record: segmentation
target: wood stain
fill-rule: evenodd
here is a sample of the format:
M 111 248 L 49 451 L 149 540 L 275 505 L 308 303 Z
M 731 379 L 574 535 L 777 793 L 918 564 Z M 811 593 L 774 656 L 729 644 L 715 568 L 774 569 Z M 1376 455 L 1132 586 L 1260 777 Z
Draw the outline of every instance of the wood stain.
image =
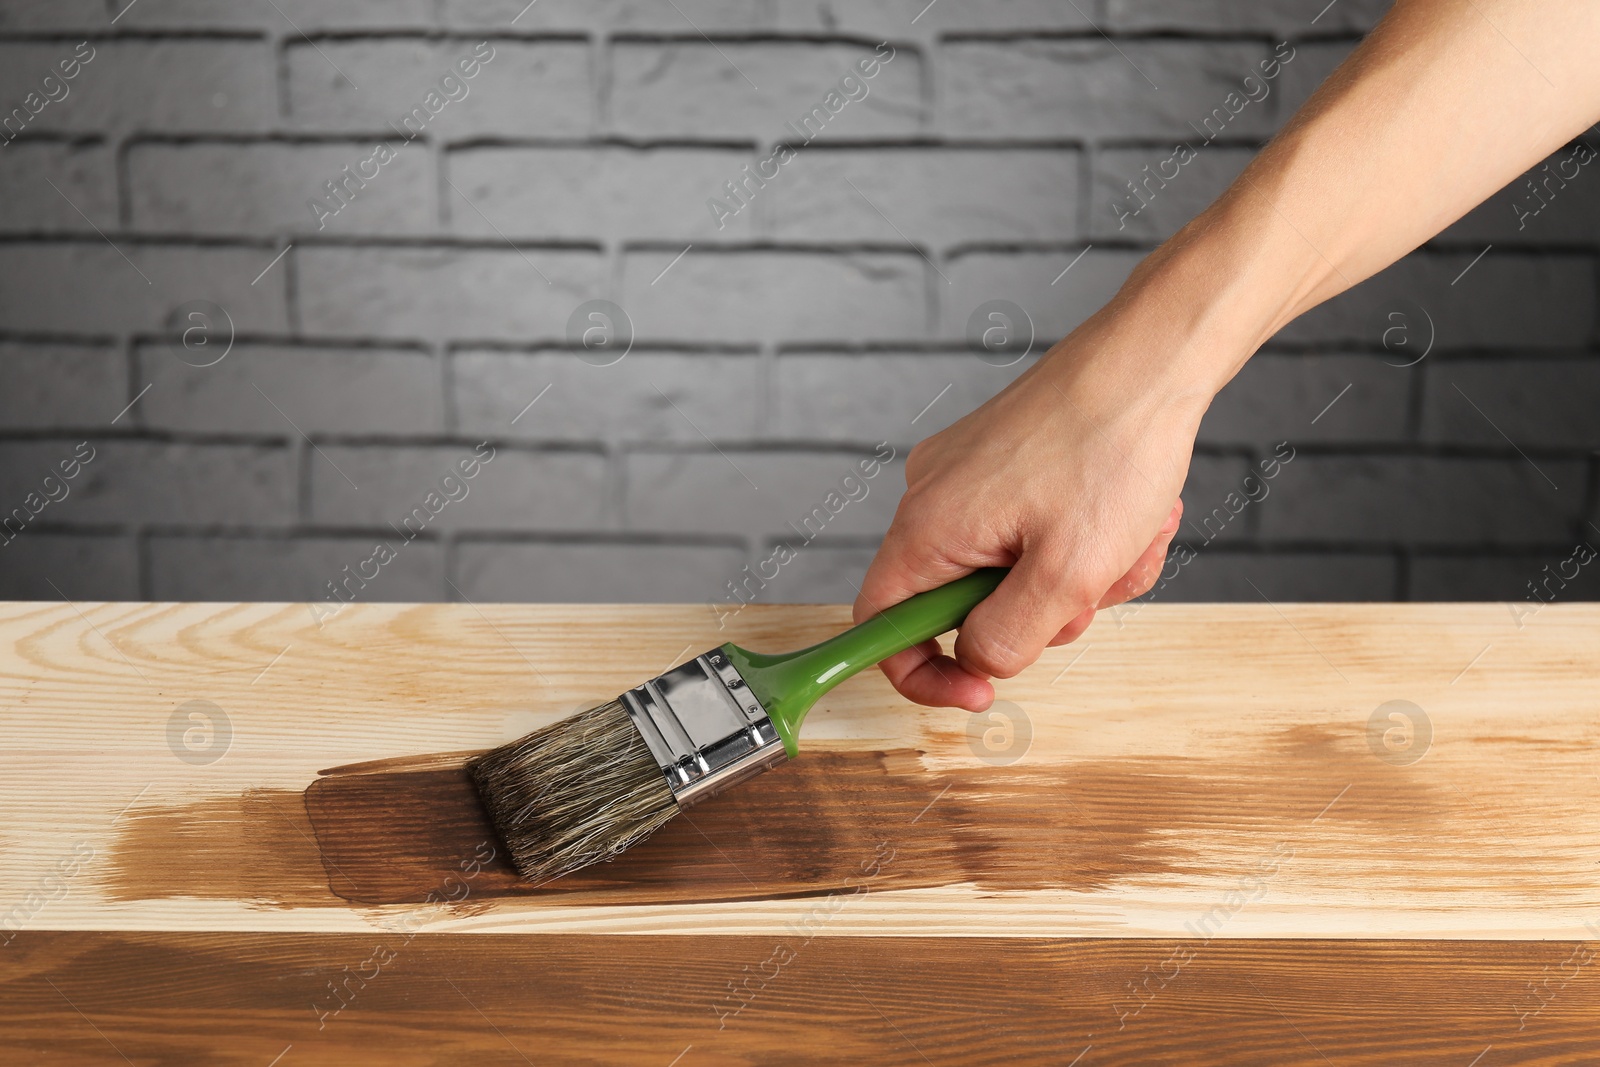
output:
M 1386 825 L 1427 816 L 1426 790 L 1415 777 L 1396 778 L 1359 748 L 1359 740 L 1316 727 L 1296 727 L 1275 738 L 1276 760 L 1223 766 L 1216 761 L 1130 759 L 928 771 L 918 751 L 815 750 L 677 818 L 650 839 L 617 858 L 540 887 L 528 886 L 509 866 L 463 766 L 474 753 L 433 754 L 349 765 L 324 771 L 303 793 L 260 789 L 177 807 L 133 812 L 116 848 L 109 891 L 119 899 L 189 895 L 243 900 L 266 907 L 410 903 L 455 898 L 450 889 L 472 857 L 495 856 L 473 870 L 471 901 L 524 897 L 548 905 L 677 903 L 805 897 L 831 893 L 860 872 L 863 860 L 892 848 L 895 858 L 873 876 L 873 890 L 969 884 L 993 891 L 1057 888 L 1088 891 L 1126 882 L 1156 883 L 1180 874 L 1217 873 L 1214 854 L 1206 871 L 1186 841 L 1186 831 L 1239 834 L 1242 865 L 1287 833 L 1299 833 L 1338 793 L 1340 802 L 1325 814 L 1329 824 L 1358 820 Z

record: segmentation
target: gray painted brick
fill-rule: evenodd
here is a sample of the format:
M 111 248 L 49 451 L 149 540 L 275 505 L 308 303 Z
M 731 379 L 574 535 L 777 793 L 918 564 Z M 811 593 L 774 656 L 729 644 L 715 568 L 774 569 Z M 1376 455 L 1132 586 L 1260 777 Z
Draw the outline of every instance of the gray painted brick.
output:
M 151 385 L 111 432 L 267 436 L 277 445 L 101 438 L 88 471 L 0 556 L 0 595 L 54 596 L 40 573 L 74 597 L 140 594 L 132 526 L 150 524 L 144 592 L 188 598 L 314 597 L 482 437 L 511 442 L 431 528 L 443 538 L 411 542 L 361 599 L 449 599 L 447 572 L 471 599 L 722 600 L 726 582 L 850 471 L 851 448 L 890 437 L 901 455 L 764 590 L 760 601 L 849 601 L 902 487 L 905 446 L 973 408 L 1017 373 L 927 340 L 960 339 L 978 302 L 1010 298 L 1031 313 L 1042 349 L 1112 296 L 1140 254 L 1103 245 L 1158 242 L 1211 201 L 1264 138 L 1353 46 L 1323 35 L 1360 33 L 1388 4 L 1378 0 L 865 0 L 539 0 L 139 0 L 111 27 L 120 0 L 0 0 L 0 30 L 59 31 L 60 37 L 0 42 L 0 106 L 14 106 L 84 34 L 99 52 L 21 140 L 0 147 L 0 235 L 63 237 L 0 241 L 0 331 L 85 337 L 173 330 L 177 305 L 204 298 L 227 307 L 243 342 L 215 367 L 195 368 L 143 337 L 130 383 L 122 346 L 0 341 L 0 429 L 51 435 L 0 442 L 0 507 Z M 1258 355 L 1212 405 L 1183 495 L 1194 520 L 1237 490 L 1252 452 L 1286 438 L 1303 451 L 1164 596 L 1168 599 L 1316 599 L 1387 598 L 1397 590 L 1396 552 L 1407 548 L 1410 596 L 1512 595 L 1574 531 L 1591 491 L 1600 184 L 1586 168 L 1542 213 L 1517 230 L 1512 183 L 1419 255 L 1284 331 L 1318 353 Z M 495 59 L 405 152 L 319 233 L 306 199 L 381 136 L 483 37 L 501 33 Z M 706 202 L 779 140 L 877 40 L 896 41 L 897 58 L 721 230 Z M 1144 166 L 1166 157 L 1284 38 L 1297 43 L 1282 76 L 1122 229 L 1109 203 Z M 641 341 L 619 365 L 595 368 L 565 347 L 568 317 L 596 296 L 626 305 Z M 1377 349 L 1402 298 L 1418 301 L 1434 319 L 1433 356 L 1409 371 L 1345 350 Z M 1370 453 L 1406 438 L 1408 399 L 1422 401 L 1423 441 L 1501 459 Z M 1550 488 L 1451 386 L 1453 380 L 1562 487 Z M 129 186 L 118 190 L 112 159 L 127 134 Z M 1314 553 L 1299 544 L 1321 539 L 1370 546 Z M 604 129 L 640 145 L 582 141 Z M 287 238 L 296 246 L 252 287 Z M 1087 242 L 1098 246 L 1051 285 Z M 1451 286 L 1479 249 L 1493 251 Z
M 148 544 L 151 596 L 157 600 L 200 601 L 325 601 L 331 595 L 326 583 L 346 579 L 346 566 L 353 570 L 373 556 L 377 539 L 308 535 L 289 538 L 173 536 L 154 536 Z M 405 544 L 392 537 L 388 543 L 396 554 L 356 595 L 357 602 L 436 601 L 445 593 L 442 545 L 419 540 Z
M 1410 600 L 1467 601 L 1499 600 L 1508 602 L 1507 621 L 1510 627 L 1535 625 L 1543 604 L 1600 599 L 1600 560 L 1583 564 L 1577 553 L 1578 541 L 1541 554 L 1420 556 L 1412 560 L 1410 570 Z M 1589 530 L 1585 543 L 1589 553 L 1600 547 L 1600 536 Z M 1572 575 L 1576 575 L 1563 583 L 1562 574 Z
M 634 351 L 609 367 L 585 363 L 574 350 L 535 353 L 463 352 L 454 357 L 453 378 L 460 433 L 539 440 L 702 443 L 702 434 L 717 440 L 756 438 L 762 430 L 760 361 L 753 355 Z
M 1203 443 L 1271 445 L 1284 440 L 1296 443 L 1332 441 L 1358 442 L 1397 441 L 1406 438 L 1409 395 L 1416 371 L 1387 364 L 1375 356 L 1257 354 L 1215 398 L 1201 426 L 1198 439 Z
M 7 0 L 0 8 L 0 28 L 105 31 L 115 15 L 115 28 L 206 29 L 257 29 L 291 35 L 296 27 L 304 31 L 337 28 L 423 28 L 432 24 L 432 0 L 209 0 Z
M 91 43 L 92 57 L 67 84 L 67 96 L 44 107 L 25 128 L 30 132 L 53 130 L 134 132 L 143 131 L 256 130 L 275 122 L 276 92 L 271 48 L 266 41 L 102 39 Z M 57 72 L 59 62 L 72 58 L 78 42 L 0 43 L 0 99 L 9 109 L 39 87 L 42 77 Z
M 128 401 L 126 360 L 119 349 L 59 344 L 0 343 L 0 379 L 6 384 L 0 391 L 0 429 L 97 428 L 108 426 Z
M 178 360 L 165 345 L 140 346 L 141 385 L 151 386 L 135 409 L 146 426 L 175 431 L 227 433 L 276 434 L 293 439 L 304 433 L 427 435 L 443 429 L 439 368 L 431 355 L 410 351 L 239 344 L 215 365 L 199 367 Z
M 455 190 L 446 187 L 445 205 L 452 231 L 469 235 L 592 240 L 738 238 L 751 236 L 753 212 L 747 209 L 720 220 L 705 204 L 712 197 L 724 197 L 723 184 L 741 176 L 740 167 L 761 157 L 745 151 L 711 148 L 636 148 L 608 146 L 600 147 L 482 148 L 451 152 L 447 172 Z
M 137 553 L 131 537 L 70 534 L 29 528 L 9 542 L 0 536 L 0 600 L 27 600 L 60 601 L 63 596 L 75 600 L 134 600 L 139 598 Z
M 1286 68 L 1279 80 L 1277 105 L 1280 118 L 1285 120 L 1303 105 L 1313 92 L 1354 49 L 1356 42 L 1335 41 L 1331 42 L 1303 42 L 1294 44 L 1295 57 Z
M 226 309 L 237 331 L 285 331 L 287 320 L 282 287 L 264 283 L 252 287 L 251 282 L 270 261 L 273 254 L 262 248 L 232 248 L 118 242 L 119 250 L 96 238 L 91 241 L 0 243 L 0 275 L 7 283 L 0 287 L 0 322 L 10 329 L 67 332 L 163 331 L 175 325 L 174 311 L 192 300 L 209 300 Z
M 1436 350 L 1463 347 L 1568 347 L 1586 345 L 1595 329 L 1597 275 L 1589 257 L 1560 255 L 1538 256 L 1511 250 L 1493 249 L 1467 271 L 1476 254 L 1412 255 L 1296 320 L 1277 335 L 1284 340 L 1381 343 L 1402 297 L 1422 306 L 1433 324 Z
M 1422 422 L 1424 440 L 1503 447 L 1507 438 L 1519 447 L 1560 447 L 1600 451 L 1600 420 L 1597 416 L 1594 397 L 1600 396 L 1600 358 L 1553 360 L 1524 358 L 1516 359 L 1436 362 L 1427 369 Z
M 1054 0 L 942 0 L 930 5 L 927 0 L 777 0 L 779 26 L 786 31 L 859 34 L 894 40 L 918 34 L 931 36 L 940 32 L 965 31 L 993 32 L 1030 30 L 1057 31 L 1092 30 L 1091 18 L 1095 17 L 1102 0 L 1075 0 L 1075 4 Z
M 1593 158 L 1586 164 L 1577 163 L 1572 149 L 1562 148 L 1484 202 L 1438 236 L 1440 241 L 1529 246 L 1550 245 L 1600 246 L 1600 160 Z M 1586 142 L 1591 149 L 1598 147 L 1591 137 Z M 1563 171 L 1570 173 L 1577 171 L 1571 178 L 1563 177 Z
M 625 258 L 621 304 L 631 317 L 637 337 L 662 340 L 689 339 L 730 342 L 765 340 L 842 341 L 915 338 L 926 333 L 926 263 L 914 253 L 719 252 L 695 249 L 662 276 L 678 251 L 629 253 Z
M 1393 0 L 1307 0 L 1106 0 L 1106 28 L 1125 31 L 1193 31 L 1209 33 L 1240 32 L 1272 32 L 1291 35 L 1307 33 L 1366 32 L 1385 14 Z
M 776 436 L 794 440 L 824 440 L 868 443 L 886 440 L 908 445 L 943 429 L 993 396 L 1030 364 L 1026 359 L 1009 366 L 995 366 L 969 353 L 868 353 L 804 353 L 780 355 L 776 363 Z
M 1089 249 L 1078 259 L 1081 250 L 1061 252 L 978 252 L 952 257 L 942 268 L 951 284 L 938 283 L 936 290 L 942 313 L 941 337 L 951 340 L 966 340 L 969 319 L 981 306 L 992 300 L 1007 300 L 1021 307 L 1032 320 L 1037 344 L 1048 346 L 1072 331 L 1113 296 L 1145 254 L 1111 249 Z
M 1179 166 L 1176 143 L 1135 149 L 1100 149 L 1093 154 L 1088 232 L 1095 238 L 1164 241 L 1208 206 L 1228 187 L 1254 155 L 1253 150 L 1216 145 L 1197 146 L 1194 158 Z M 1129 181 L 1139 186 L 1138 192 L 1129 190 Z M 1172 175 L 1176 166 L 1176 176 L 1167 181 L 1162 174 Z
M 304 129 L 386 132 L 422 103 L 447 74 L 459 77 L 455 64 L 471 58 L 480 41 L 468 38 L 441 40 L 390 38 L 320 41 L 316 47 L 290 40 L 287 55 L 291 122 Z M 468 95 L 444 105 L 423 128 L 429 136 L 453 139 L 477 135 L 514 136 L 565 136 L 586 134 L 592 125 L 588 46 L 581 42 L 490 40 L 494 53 L 474 77 L 463 81 Z
M 1067 40 L 965 41 L 946 44 L 942 50 L 944 89 L 941 128 L 958 136 L 1071 138 L 1194 137 L 1194 128 L 1250 75 L 1271 51 L 1259 45 L 1148 40 L 1125 41 L 1116 47 L 1100 38 Z M 1229 137 L 1264 135 L 1275 126 L 1270 95 L 1260 103 L 1250 103 L 1218 127 Z
M 718 546 L 619 543 L 609 541 L 496 543 L 472 540 L 458 546 L 457 583 L 470 601 L 524 601 L 564 603 L 644 603 L 709 601 L 719 597 L 725 584 L 746 561 L 742 549 Z
M 362 28 L 427 28 L 433 24 L 432 0 L 137 0 L 116 23 L 125 27 L 262 29 L 296 39 L 299 31 Z M 120 6 L 128 0 L 114 0 Z
M 1163 573 L 1174 575 L 1151 594 L 1149 603 L 1193 603 L 1239 601 L 1261 604 L 1263 595 L 1274 604 L 1289 602 L 1349 602 L 1393 600 L 1397 585 L 1397 565 L 1392 556 L 1378 554 L 1287 552 L 1252 553 L 1206 548 L 1173 573 L 1170 559 Z M 1107 626 L 1134 625 L 1142 605 L 1137 603 L 1122 609 L 1110 609 L 1101 616 Z M 1287 637 L 1298 642 L 1291 630 Z
M 854 475 L 867 492 L 861 499 L 847 503 L 823 525 L 816 539 L 824 543 L 843 536 L 879 536 L 885 531 L 904 486 L 902 453 L 880 467 L 874 479 L 861 480 L 857 462 L 870 456 L 872 451 L 825 453 L 790 451 L 748 451 L 729 448 L 718 451 L 631 453 L 627 458 L 627 517 L 630 528 L 688 533 L 802 537 L 787 525 L 800 522 L 833 491 L 843 496 L 842 479 Z
M 104 26 L 110 17 L 103 0 L 8 0 L 0 6 L 0 29 L 58 29 L 70 27 L 99 28 Z
M 397 526 L 433 492 L 444 498 L 443 479 L 453 477 L 452 485 L 465 485 L 466 496 L 446 504 L 426 525 L 427 532 L 459 530 L 566 530 L 601 526 L 605 460 L 597 454 L 577 452 L 533 452 L 497 447 L 492 461 L 481 465 L 475 478 L 462 480 L 458 464 L 474 455 L 473 445 L 399 446 L 338 446 L 329 444 L 311 462 L 311 516 L 321 523 L 383 527 L 391 522 Z
M 854 603 L 857 591 L 876 550 L 867 546 L 831 548 L 814 545 L 801 548 L 790 562 L 782 565 L 776 577 L 761 588 L 752 581 L 738 594 L 730 594 L 725 587 L 720 589 L 719 611 L 737 610 L 740 603 L 751 596 L 750 590 L 754 588 L 754 604 L 808 603 Z M 769 559 L 776 544 L 763 545 L 761 559 Z
M 1236 513 L 1226 505 L 1231 493 L 1243 497 L 1244 478 L 1256 468 L 1241 457 L 1200 454 L 1192 456 L 1188 474 L 1180 494 L 1185 508 L 1182 524 L 1175 538 L 1196 545 L 1217 543 L 1224 544 L 1248 540 L 1259 521 L 1260 511 L 1271 504 L 1273 490 L 1284 475 L 1281 469 L 1276 480 L 1269 481 L 1267 494 L 1258 501 L 1247 503 Z
M 322 247 L 296 248 L 302 327 L 308 334 L 346 337 L 562 339 L 569 316 L 579 305 L 600 293 L 600 257 L 590 252 L 411 246 L 389 247 Z
M 0 188 L 6 191 L 0 199 L 0 232 L 69 232 L 93 234 L 96 224 L 103 229 L 115 229 L 117 214 L 114 173 L 110 149 L 102 144 L 20 140 L 0 147 Z
M 856 63 L 874 55 L 872 47 L 800 43 L 722 43 L 683 40 L 664 42 L 618 42 L 612 47 L 609 103 L 612 128 L 622 133 L 644 137 L 751 137 L 763 143 L 803 140 L 784 124 L 800 120 L 847 76 L 856 74 Z M 860 79 L 867 90 L 864 98 L 844 104 L 813 136 L 828 140 L 913 134 L 919 130 L 923 114 L 919 57 L 901 47 L 871 79 Z
M 434 163 L 422 146 L 390 138 L 396 155 L 359 188 L 346 206 L 326 191 L 325 182 L 346 180 L 341 171 L 348 166 L 360 181 L 356 168 L 375 155 L 376 141 L 343 144 L 229 143 L 207 144 L 137 144 L 127 156 L 133 227 L 142 231 L 247 235 L 312 232 L 406 234 L 434 230 Z M 321 216 L 309 206 L 314 198 L 336 213 Z
M 1540 459 L 1537 466 L 1561 488 L 1555 489 L 1524 459 L 1387 456 L 1299 456 L 1279 479 L 1270 508 L 1262 508 L 1263 532 L 1266 537 L 1409 542 L 1433 544 L 1507 543 L 1564 540 L 1582 505 L 1585 469 L 1581 463 Z
M 763 11 L 764 4 L 741 0 L 674 0 L 674 4 L 663 4 L 655 0 L 542 0 L 530 6 L 526 0 L 442 0 L 439 6 L 441 22 L 450 27 L 513 28 L 518 31 L 577 31 L 694 33 L 696 27 L 707 32 L 751 30 L 767 27 L 771 21 Z
M 289 449 L 281 446 L 207 444 L 199 445 L 91 438 L 92 457 L 67 484 L 70 493 L 57 503 L 47 504 L 36 521 L 86 523 L 199 523 L 280 526 L 293 520 L 293 479 Z M 38 489 L 44 476 L 59 472 L 59 463 L 72 458 L 81 438 L 0 442 L 0 501 L 21 501 L 28 493 Z
M 1080 157 L 1077 152 L 1052 150 L 953 149 L 916 147 L 899 149 L 816 150 L 781 170 L 768 189 L 757 191 L 753 201 L 777 237 L 800 240 L 911 242 L 936 249 L 963 242 L 1064 241 L 1077 239 Z

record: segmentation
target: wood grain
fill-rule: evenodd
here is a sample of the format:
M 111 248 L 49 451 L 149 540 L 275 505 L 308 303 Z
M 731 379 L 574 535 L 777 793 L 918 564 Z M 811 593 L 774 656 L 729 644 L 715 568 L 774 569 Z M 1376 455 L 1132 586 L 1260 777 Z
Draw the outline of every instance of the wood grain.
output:
M 301 934 L 23 933 L 0 956 L 0 1060 L 10 1063 L 205 1064 L 293 1067 L 351 1064 L 600 1065 L 1007 1064 L 1337 1067 L 1593 1065 L 1600 1022 L 1600 980 L 1570 959 L 1580 944 L 1519 942 L 1215 941 L 1178 965 L 1179 943 L 1137 939 L 666 937 Z
M 494 864 L 428 921 L 436 930 L 766 934 L 809 919 L 818 901 L 850 889 L 877 855 L 894 852 L 827 922 L 827 935 L 1590 938 L 1600 926 L 1600 700 L 1600 607 L 1556 604 L 1521 622 L 1503 605 L 1255 606 L 1146 607 L 1120 620 L 1107 612 L 1078 645 L 1058 650 L 999 690 L 1032 725 L 1031 748 L 1008 766 L 980 759 L 963 712 L 909 707 L 873 673 L 826 698 L 807 724 L 801 759 L 693 812 L 630 857 L 539 894 L 519 889 Z M 0 607 L 0 812 L 0 911 L 12 928 L 362 931 L 445 886 L 483 839 L 483 824 L 443 759 L 430 772 L 412 763 L 420 753 L 470 753 L 602 700 L 696 652 L 730 639 L 761 650 L 799 647 L 847 624 L 842 607 L 748 607 L 722 632 L 704 607 L 353 605 L 319 627 L 304 605 L 16 604 Z M 1410 765 L 1384 758 L 1368 725 L 1375 708 L 1397 698 L 1415 702 L 1432 726 L 1427 754 Z M 232 739 L 213 763 L 184 762 L 185 706 L 206 700 L 227 715 Z M 37 890 L 75 846 L 93 852 L 60 893 Z M 372 760 L 398 761 L 332 775 L 321 772 Z
M 746 608 L 722 631 L 699 607 L 353 606 L 319 626 L 304 605 L 0 604 L 0 1062 L 298 1064 L 1011 1064 L 1572 1065 L 1600 1062 L 1600 896 L 1600 607 L 1552 605 L 1521 619 L 1502 605 L 1148 607 L 1102 617 L 1082 640 L 1000 687 L 1012 728 L 902 703 L 875 674 L 829 696 L 807 724 L 802 758 L 687 814 L 620 860 L 537 890 L 513 878 L 459 770 L 464 757 L 597 702 L 727 639 L 761 650 L 800 647 L 847 625 L 844 608 Z M 1397 750 L 1381 707 L 1399 699 L 1420 708 Z

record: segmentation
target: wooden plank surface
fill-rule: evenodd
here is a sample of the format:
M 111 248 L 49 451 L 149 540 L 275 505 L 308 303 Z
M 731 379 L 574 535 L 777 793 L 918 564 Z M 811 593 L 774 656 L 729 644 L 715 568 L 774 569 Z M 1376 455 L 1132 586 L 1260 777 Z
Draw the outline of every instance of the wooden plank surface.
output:
M 1324 1067 L 1575 1065 L 1595 1063 L 1600 984 L 1584 968 L 1600 947 L 1551 942 L 1320 942 L 1221 939 L 1190 955 L 1179 942 L 1146 939 L 818 938 L 551 935 L 491 938 L 449 934 L 220 934 L 28 932 L 0 955 L 0 1059 L 7 1063 L 146 1064 L 198 1063 L 253 1067 L 342 1067 L 351 1063 L 516 1065 L 558 1063 L 652 1067 L 750 1064 L 1105 1064 Z
M 304 605 L 61 604 L 0 607 L 1 923 L 11 929 L 362 931 L 433 898 L 425 920 L 431 930 L 766 934 L 825 916 L 826 935 L 1462 938 L 1591 938 L 1600 926 L 1600 607 L 1552 605 L 1521 621 L 1504 605 L 1248 606 L 1145 607 L 1119 620 L 1107 613 L 1084 638 L 1000 687 L 1014 722 L 1008 755 L 1002 725 L 986 739 L 963 712 L 909 707 L 873 673 L 828 696 L 807 724 L 802 758 L 691 812 L 623 859 L 539 891 L 517 885 L 498 856 L 480 864 L 491 839 L 452 761 L 416 757 L 483 749 L 610 696 L 728 638 L 761 650 L 799 647 L 846 624 L 842 607 L 747 607 L 721 631 L 705 606 L 353 605 L 319 624 Z M 1383 745 L 1406 731 L 1374 711 L 1397 699 L 1418 707 L 1410 751 Z
M 319 622 L 303 605 L 0 604 L 0 1062 L 296 1064 L 695 1064 L 888 1063 L 1577 1065 L 1595 1063 L 1600 1020 L 1600 607 L 1552 606 L 1522 617 L 1502 605 L 1148 607 L 1101 618 L 1083 640 L 1001 687 L 1003 720 L 907 706 L 874 674 L 829 696 L 807 724 L 803 758 L 688 814 L 619 861 L 534 891 L 511 876 L 459 770 L 464 756 L 591 705 L 722 640 L 767 650 L 800 647 L 847 624 L 843 608 L 746 608 L 721 631 L 705 607 L 353 606 Z

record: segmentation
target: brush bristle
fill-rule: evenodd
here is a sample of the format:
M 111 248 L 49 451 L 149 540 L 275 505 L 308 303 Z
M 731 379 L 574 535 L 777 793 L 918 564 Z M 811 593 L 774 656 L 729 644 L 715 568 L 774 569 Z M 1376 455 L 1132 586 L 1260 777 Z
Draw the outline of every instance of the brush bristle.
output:
M 514 866 L 526 878 L 540 884 L 593 863 L 612 859 L 668 822 L 679 809 L 666 779 L 622 701 L 613 701 L 546 727 L 485 754 L 471 764 L 470 771 L 493 823 L 508 848 Z

